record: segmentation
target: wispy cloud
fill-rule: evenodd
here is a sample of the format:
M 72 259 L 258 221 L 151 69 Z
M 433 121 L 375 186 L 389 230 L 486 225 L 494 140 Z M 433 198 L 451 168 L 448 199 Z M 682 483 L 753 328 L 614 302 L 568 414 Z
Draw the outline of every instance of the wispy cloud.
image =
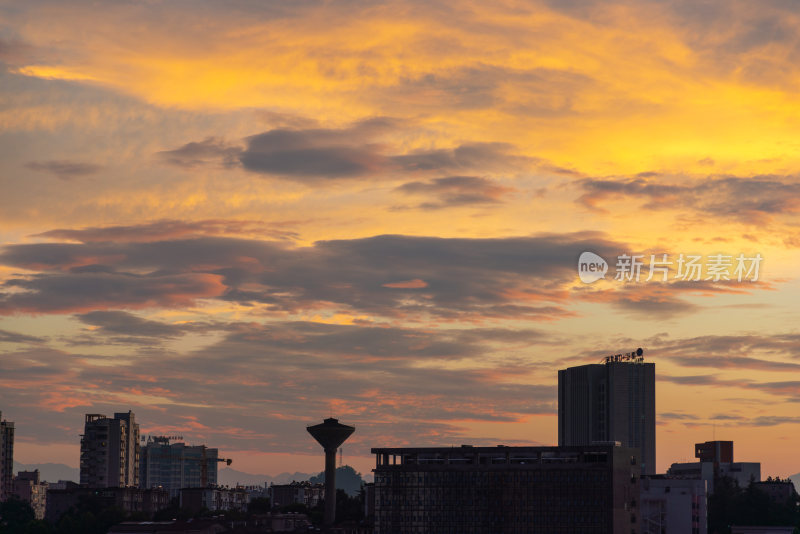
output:
M 589 178 L 578 181 L 578 185 L 584 192 L 579 199 L 580 203 L 593 209 L 601 209 L 604 202 L 618 200 L 626 201 L 633 199 L 643 201 L 642 208 L 661 210 L 690 210 L 697 213 L 745 222 L 749 224 L 762 224 L 777 215 L 800 213 L 800 184 L 795 176 L 710 177 L 702 179 L 668 183 L 669 177 L 657 177 L 622 179 L 597 179 Z
M 101 166 L 91 163 L 68 160 L 50 160 L 41 162 L 33 161 L 26 164 L 27 168 L 37 171 L 47 172 L 63 180 L 70 180 L 75 178 L 79 178 L 95 174 L 102 170 Z
M 400 186 L 395 190 L 406 195 L 428 197 L 435 199 L 423 202 L 416 207 L 421 209 L 432 210 L 453 207 L 500 203 L 503 196 L 512 192 L 512 188 L 502 186 L 488 179 L 474 176 L 451 176 L 442 178 L 438 178 L 425 182 L 419 181 L 409 182 Z

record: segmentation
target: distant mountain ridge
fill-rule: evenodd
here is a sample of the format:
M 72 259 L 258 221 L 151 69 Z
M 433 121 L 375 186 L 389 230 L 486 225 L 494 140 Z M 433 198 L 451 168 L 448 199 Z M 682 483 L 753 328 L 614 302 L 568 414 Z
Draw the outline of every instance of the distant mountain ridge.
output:
M 225 466 L 218 471 L 218 484 L 230 486 L 241 485 L 256 485 L 285 484 L 295 481 L 303 481 L 324 482 L 324 472 L 314 473 L 293 472 L 295 473 L 284 472 L 275 476 L 242 472 Z M 48 482 L 56 482 L 60 480 L 80 481 L 80 472 L 79 468 L 57 463 L 25 464 L 15 461 L 13 465 L 14 472 L 39 470 L 41 479 Z M 371 474 L 364 476 L 358 473 L 350 466 L 344 466 L 337 469 L 337 487 L 346 491 L 350 494 L 356 494 L 362 483 L 372 479 Z M 800 474 L 797 474 L 795 484 L 800 488 Z
M 323 483 L 325 479 L 324 472 L 315 473 L 282 473 L 275 476 L 252 474 L 226 467 L 218 470 L 218 484 L 230 486 L 241 485 L 256 485 L 285 484 L 295 481 L 310 481 L 314 483 Z M 366 482 L 360 473 L 350 466 L 337 467 L 337 488 L 342 489 L 350 495 L 357 494 L 362 484 Z
M 291 473 L 285 472 L 274 476 L 268 475 L 247 473 L 229 467 L 225 467 L 218 470 L 218 484 L 230 486 L 241 485 L 254 485 L 285 484 L 294 481 L 302 481 L 306 480 L 315 475 L 312 473 L 305 473 L 299 472 Z
M 348 495 L 353 496 L 357 495 L 365 481 L 360 474 L 352 467 L 348 465 L 342 466 L 336 469 L 336 487 L 345 491 Z M 322 472 L 317 475 L 310 478 L 309 481 L 312 483 L 325 483 L 325 473 Z
M 80 478 L 80 472 L 79 468 L 69 466 L 64 464 L 56 463 L 28 464 L 23 464 L 14 460 L 13 467 L 15 476 L 20 471 L 30 471 L 39 470 L 41 480 L 54 483 L 60 480 L 67 480 L 75 482 L 79 482 Z

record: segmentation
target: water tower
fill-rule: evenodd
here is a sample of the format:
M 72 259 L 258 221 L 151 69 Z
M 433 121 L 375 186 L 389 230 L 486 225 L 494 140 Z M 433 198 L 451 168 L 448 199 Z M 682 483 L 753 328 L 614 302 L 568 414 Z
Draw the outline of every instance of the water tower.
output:
M 334 525 L 336 505 L 336 487 L 335 483 L 336 469 L 336 453 L 341 444 L 355 431 L 355 427 L 341 424 L 333 417 L 325 419 L 323 423 L 307 427 L 307 431 L 311 434 L 324 449 L 325 453 L 325 502 L 324 525 L 328 527 Z

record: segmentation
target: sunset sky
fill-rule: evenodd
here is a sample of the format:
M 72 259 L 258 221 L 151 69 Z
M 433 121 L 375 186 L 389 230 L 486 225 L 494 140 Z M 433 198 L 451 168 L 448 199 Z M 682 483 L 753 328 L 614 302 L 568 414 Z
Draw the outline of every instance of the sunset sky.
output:
M 213 445 L 242 472 L 321 471 L 323 454 L 304 428 L 332 414 L 358 429 L 344 447 L 344 460 L 365 473 L 374 465 L 368 449 L 379 446 L 556 444 L 557 438 L 557 370 L 642 346 L 657 375 L 657 469 L 693 459 L 693 443 L 713 439 L 734 440 L 737 461 L 762 461 L 762 476 L 800 472 L 800 313 L 800 4 L 785 0 L 750 2 L 730 0 L 481 2 L 413 1 L 28 1 L 0 0 L 0 411 L 17 426 L 15 458 L 24 463 L 57 462 L 78 466 L 83 414 L 134 410 L 143 434 L 182 434 L 188 443 Z M 675 263 L 666 280 L 615 281 L 614 265 L 621 254 L 663 257 L 762 255 L 758 280 L 680 280 Z M 607 279 L 584 285 L 577 276 L 578 255 L 590 250 L 612 263 Z

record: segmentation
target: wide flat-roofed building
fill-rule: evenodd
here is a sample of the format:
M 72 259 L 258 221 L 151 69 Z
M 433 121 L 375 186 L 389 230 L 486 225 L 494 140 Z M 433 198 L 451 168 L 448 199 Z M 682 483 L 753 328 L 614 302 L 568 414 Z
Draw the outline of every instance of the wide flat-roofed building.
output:
M 463 534 L 540 533 L 552 534 L 580 532 L 584 534 L 640 533 L 638 510 L 640 466 L 637 450 L 607 443 L 584 447 L 476 447 L 464 446 L 456 448 L 373 448 L 372 453 L 376 455 L 375 482 L 375 534 Z
M 698 462 L 684 463 L 672 463 L 666 474 L 670 478 L 698 479 L 706 481 L 709 496 L 714 493 L 714 481 L 721 477 L 733 478 L 740 487 L 746 487 L 752 482 L 759 482 L 761 478 L 760 462 L 733 462 L 733 441 L 712 441 L 708 442 L 695 444 L 695 455 L 699 460 Z

